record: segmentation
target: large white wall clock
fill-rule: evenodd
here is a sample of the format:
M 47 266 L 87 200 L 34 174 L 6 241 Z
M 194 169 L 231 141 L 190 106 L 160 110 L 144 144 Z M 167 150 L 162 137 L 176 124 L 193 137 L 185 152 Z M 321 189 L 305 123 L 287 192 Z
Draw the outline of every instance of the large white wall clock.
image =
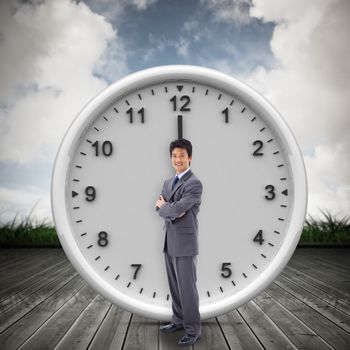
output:
M 161 320 L 171 320 L 171 299 L 167 281 L 163 254 L 164 222 L 155 209 L 155 203 L 161 191 L 164 180 L 175 175 L 170 160 L 169 143 L 176 138 L 188 138 L 193 143 L 193 157 L 191 168 L 203 184 L 202 202 L 198 216 L 199 226 L 199 252 L 197 266 L 197 285 L 200 298 L 200 311 L 202 319 L 219 315 L 235 308 L 255 297 L 275 279 L 290 259 L 298 243 L 306 213 L 307 197 L 307 181 L 302 156 L 293 134 L 282 117 L 262 96 L 240 81 L 214 70 L 193 66 L 174 65 L 151 68 L 130 75 L 111 85 L 94 98 L 78 115 L 67 130 L 56 157 L 51 186 L 53 216 L 59 239 L 66 254 L 76 269 L 89 284 L 109 300 L 132 312 Z

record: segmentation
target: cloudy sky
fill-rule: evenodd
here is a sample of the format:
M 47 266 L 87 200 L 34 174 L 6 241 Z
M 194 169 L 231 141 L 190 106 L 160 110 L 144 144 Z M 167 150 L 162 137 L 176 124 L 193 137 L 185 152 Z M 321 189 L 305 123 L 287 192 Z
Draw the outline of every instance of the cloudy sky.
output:
M 317 217 L 323 208 L 340 217 L 350 214 L 350 99 L 350 0 L 340 0 L 118 0 L 81 1 L 65 0 L 0 0 L 0 221 L 12 220 L 17 213 L 19 218 L 31 214 L 34 219 L 52 221 L 50 202 L 50 183 L 53 164 L 57 149 L 66 129 L 83 106 L 110 83 L 133 72 L 153 66 L 169 64 L 189 64 L 205 66 L 223 71 L 240 79 L 261 92 L 283 115 L 293 132 L 302 150 L 308 177 L 309 194 L 308 213 Z

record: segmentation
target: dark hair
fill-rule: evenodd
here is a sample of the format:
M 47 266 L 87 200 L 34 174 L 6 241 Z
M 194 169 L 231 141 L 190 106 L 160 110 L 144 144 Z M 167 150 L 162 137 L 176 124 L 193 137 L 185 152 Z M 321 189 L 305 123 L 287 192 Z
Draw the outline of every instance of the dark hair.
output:
M 169 150 L 170 152 L 170 157 L 172 156 L 172 152 L 174 148 L 179 147 L 177 148 L 182 148 L 186 149 L 188 156 L 191 157 L 192 155 L 192 145 L 190 141 L 186 139 L 179 139 L 172 141 L 170 144 Z

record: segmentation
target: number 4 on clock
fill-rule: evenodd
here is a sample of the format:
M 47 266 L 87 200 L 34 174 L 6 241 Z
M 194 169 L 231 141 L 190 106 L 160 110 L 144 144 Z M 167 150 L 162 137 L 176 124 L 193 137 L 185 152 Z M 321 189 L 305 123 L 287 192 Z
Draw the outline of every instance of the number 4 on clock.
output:
M 259 242 L 260 245 L 262 245 L 264 240 L 263 237 L 263 231 L 261 230 L 259 230 L 257 234 L 255 236 L 253 240 L 255 242 Z

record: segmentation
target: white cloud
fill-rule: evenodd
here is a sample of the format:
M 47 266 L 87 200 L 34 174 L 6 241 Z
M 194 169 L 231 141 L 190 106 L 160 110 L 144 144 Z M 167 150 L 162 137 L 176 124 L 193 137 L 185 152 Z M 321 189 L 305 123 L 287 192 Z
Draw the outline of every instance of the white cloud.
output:
M 180 35 L 179 41 L 175 43 L 175 47 L 177 51 L 177 54 L 181 57 L 186 58 L 188 55 L 188 50 L 190 43 L 191 42 L 187 39 L 181 36 Z
M 158 1 L 156 0 L 131 0 L 130 3 L 137 7 L 136 8 L 140 10 L 144 10 L 148 7 Z
M 84 0 L 93 11 L 97 13 L 101 14 L 109 21 L 115 23 L 119 23 L 122 21 L 127 20 L 125 16 L 125 10 L 129 8 L 135 8 L 139 11 L 144 11 L 149 7 L 157 2 L 157 0 L 116 0 L 118 1 L 112 0 Z
M 26 171 L 36 166 L 40 169 L 44 163 L 52 166 L 57 149 L 66 129 L 83 106 L 107 85 L 106 76 L 113 80 L 126 73 L 127 68 L 126 57 L 123 51 L 123 45 L 116 32 L 104 17 L 92 12 L 89 7 L 82 2 L 63 0 L 34 1 L 27 3 L 8 0 L 0 2 L 0 133 L 0 163 L 16 164 L 25 177 Z M 26 217 L 35 205 L 33 216 L 40 218 L 51 218 L 50 188 L 37 188 L 21 185 L 16 189 L 10 188 L 3 185 L 0 189 L 0 221 L 12 220 L 17 212 L 21 217 Z
M 275 21 L 276 25 L 271 42 L 271 48 L 280 65 L 276 68 L 268 71 L 261 67 L 244 79 L 263 93 L 276 107 L 286 119 L 303 150 L 315 149 L 315 154 L 304 156 L 309 185 L 309 200 L 308 213 L 319 217 L 319 209 L 329 209 L 333 214 L 350 215 L 350 167 L 349 158 L 350 140 L 349 136 L 350 120 L 348 113 L 350 109 L 350 86 L 348 81 L 350 74 L 350 48 L 347 44 L 350 33 L 349 19 L 350 11 L 350 2 L 346 0 L 280 2 L 276 0 L 254 0 L 251 15 L 267 21 Z
M 304 156 L 306 166 L 309 179 L 309 202 L 310 214 L 317 216 L 320 214 L 320 209 L 331 211 L 333 214 L 342 216 L 349 215 L 350 209 L 350 186 L 349 182 L 350 176 L 350 159 L 348 155 L 347 142 L 340 142 L 334 145 L 317 145 L 315 148 L 315 156 Z
M 251 18 L 249 15 L 249 9 L 251 2 L 250 0 L 201 0 L 201 4 L 207 7 L 209 11 L 211 11 L 213 15 L 215 20 L 219 22 L 224 21 L 232 21 L 237 24 L 242 25 L 250 24 Z
M 23 188 L 13 189 L 4 187 L 0 187 L 0 197 L 2 200 L 0 206 L 0 223 L 12 222 L 17 214 L 15 223 L 19 223 L 23 220 L 30 218 L 30 222 L 34 224 L 45 219 L 48 224 L 53 224 L 52 217 L 50 199 L 50 194 L 45 190 L 32 186 L 28 186 Z
M 148 34 L 148 39 L 150 43 L 149 48 L 146 49 L 143 54 L 143 58 L 144 62 L 148 62 L 151 59 L 158 53 L 164 51 L 169 44 L 164 38 L 155 36 L 151 33 Z
M 178 39 L 174 40 L 170 40 L 163 37 L 156 37 L 151 33 L 147 36 L 150 43 L 150 47 L 145 50 L 143 54 L 143 58 L 144 62 L 148 62 L 151 59 L 156 55 L 165 50 L 169 48 L 175 48 L 176 52 L 179 57 L 188 58 L 188 52 L 191 41 L 190 39 L 180 35 Z
M 83 3 L 78 4 L 67 0 L 49 0 L 37 6 L 26 4 L 20 5 L 13 14 L 8 2 L 1 2 L 0 29 L 2 39 L 0 43 L 1 56 L 0 73 L 2 77 L 0 84 L 0 111 L 1 124 L 0 135 L 0 161 L 8 161 L 24 164 L 43 161 L 52 162 L 56 150 L 65 130 L 83 105 L 107 85 L 105 80 L 94 76 L 94 70 L 102 70 L 105 58 L 104 53 L 109 42 L 116 39 L 116 33 L 103 17 L 95 14 Z M 125 62 L 121 61 L 121 66 L 125 67 Z
M 0 2 L 0 160 L 25 166 L 33 166 L 37 163 L 52 163 L 59 143 L 66 129 L 81 107 L 107 85 L 107 81 L 114 80 L 127 72 L 127 58 L 122 41 L 106 18 L 116 23 L 118 18 L 122 17 L 126 7 L 131 6 L 141 11 L 154 4 L 155 0 L 112 1 L 106 0 L 91 3 L 90 8 L 82 2 L 63 0 L 32 1 L 28 3 L 5 0 Z M 278 65 L 272 70 L 260 66 L 248 76 L 239 77 L 263 93 L 284 116 L 294 133 L 303 151 L 309 183 L 309 213 L 318 217 L 319 209 L 329 209 L 333 214 L 350 215 L 350 168 L 348 152 L 350 148 L 350 119 L 346 113 L 350 108 L 350 49 L 347 43 L 350 36 L 348 21 L 350 10 L 350 2 L 346 0 L 315 0 L 303 1 L 253 0 L 253 6 L 246 0 L 201 0 L 201 4 L 211 11 L 217 22 L 233 21 L 237 24 L 246 25 L 253 23 L 252 16 L 276 24 L 271 41 L 271 49 Z M 44 218 L 50 216 L 49 190 L 22 186 L 16 190 L 3 187 L 0 190 L 0 212 L 5 211 L 11 220 L 10 212 L 27 215 L 36 202 L 35 215 Z M 189 59 L 190 44 L 202 35 L 210 35 L 210 28 L 200 28 L 200 22 L 190 17 L 184 26 L 186 37 L 180 35 L 177 40 L 150 38 L 151 46 L 144 57 L 145 61 L 168 48 L 175 48 L 179 56 Z M 231 75 L 234 71 L 231 61 L 219 57 L 210 65 Z M 91 11 L 94 5 L 105 9 L 102 16 Z M 202 65 L 208 65 L 207 57 L 203 57 Z

